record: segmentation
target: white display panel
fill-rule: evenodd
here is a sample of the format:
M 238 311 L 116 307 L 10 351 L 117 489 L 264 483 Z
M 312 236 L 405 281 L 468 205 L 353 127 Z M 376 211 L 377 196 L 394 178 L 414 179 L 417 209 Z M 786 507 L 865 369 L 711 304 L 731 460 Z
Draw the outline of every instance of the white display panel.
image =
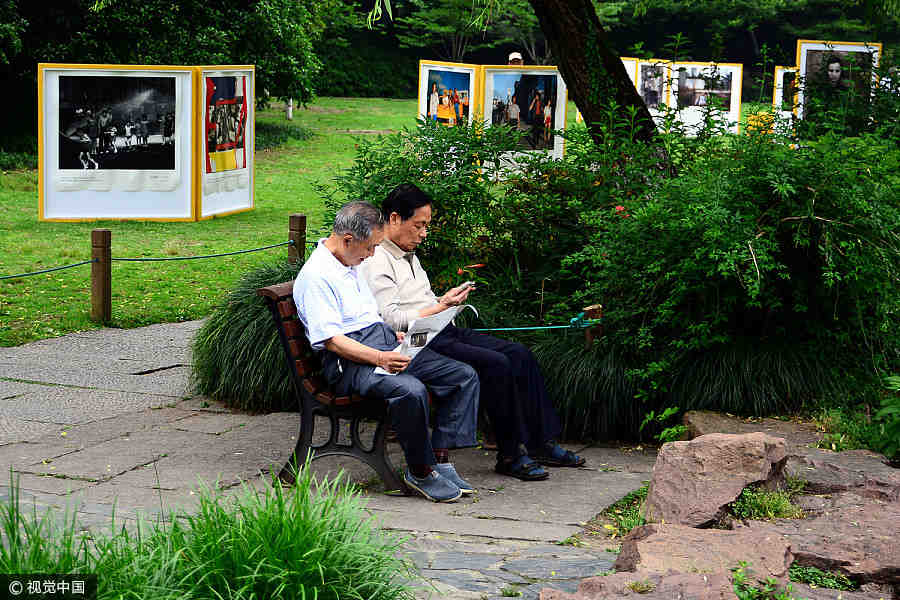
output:
M 798 70 L 796 67 L 775 66 L 775 70 L 773 90 L 773 108 L 776 114 L 786 120 L 790 120 L 794 114 L 796 107 L 797 80 Z
M 200 219 L 252 209 L 254 201 L 254 121 L 255 81 L 253 67 L 208 67 L 200 69 L 199 96 L 199 123 L 200 131 L 195 147 L 198 156 L 200 189 L 198 201 Z
M 514 126 L 523 132 L 521 152 L 545 152 L 557 158 L 563 156 L 564 142 L 562 136 L 549 134 L 553 130 L 565 129 L 567 92 L 565 83 L 555 67 L 492 67 L 484 67 L 484 82 L 483 113 L 485 126 L 500 125 Z
M 740 117 L 742 74 L 743 68 L 742 64 L 702 62 L 677 62 L 671 64 L 671 83 L 669 90 L 668 106 L 677 109 L 677 119 L 684 124 L 687 135 L 694 135 L 704 127 L 707 117 L 727 120 L 729 132 L 737 133 Z
M 473 121 L 477 98 L 477 65 L 420 60 L 419 68 L 418 119 L 429 119 L 446 126 L 461 125 L 470 125 Z
M 193 92 L 192 68 L 188 67 L 69 65 L 41 64 L 39 68 L 39 141 L 40 219 L 45 220 L 139 219 L 166 220 L 190 220 L 194 219 L 192 178 Z

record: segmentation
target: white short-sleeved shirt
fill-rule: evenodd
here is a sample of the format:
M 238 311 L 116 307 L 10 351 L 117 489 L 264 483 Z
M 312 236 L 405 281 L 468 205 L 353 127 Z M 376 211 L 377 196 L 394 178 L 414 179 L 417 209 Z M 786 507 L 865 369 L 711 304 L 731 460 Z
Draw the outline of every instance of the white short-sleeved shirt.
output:
M 303 323 L 313 349 L 320 350 L 324 348 L 324 342 L 337 335 L 350 333 L 382 321 L 378 313 L 376 301 L 366 282 L 360 275 L 356 267 L 345 266 L 325 247 L 322 239 L 301 269 L 294 282 L 293 295 L 299 318 Z

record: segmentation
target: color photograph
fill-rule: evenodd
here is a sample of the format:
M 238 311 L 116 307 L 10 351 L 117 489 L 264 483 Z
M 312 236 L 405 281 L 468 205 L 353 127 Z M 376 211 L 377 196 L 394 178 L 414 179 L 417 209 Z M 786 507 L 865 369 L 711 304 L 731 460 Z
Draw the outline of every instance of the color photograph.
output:
M 471 99 L 471 74 L 438 69 L 430 69 L 428 73 L 427 83 L 428 95 L 426 118 L 448 126 L 464 125 L 469 124 Z
M 61 75 L 59 79 L 59 169 L 134 170 L 175 170 L 176 81 L 174 77 L 105 76 L 81 76 Z
M 245 136 L 247 121 L 247 78 L 243 76 L 205 77 L 206 101 L 205 121 L 207 145 L 206 172 L 211 173 L 246 168 Z
M 490 122 L 492 126 L 505 125 L 516 128 L 524 133 L 520 143 L 523 150 L 551 150 L 555 147 L 552 132 L 557 127 L 557 75 L 529 74 L 518 72 L 493 73 Z

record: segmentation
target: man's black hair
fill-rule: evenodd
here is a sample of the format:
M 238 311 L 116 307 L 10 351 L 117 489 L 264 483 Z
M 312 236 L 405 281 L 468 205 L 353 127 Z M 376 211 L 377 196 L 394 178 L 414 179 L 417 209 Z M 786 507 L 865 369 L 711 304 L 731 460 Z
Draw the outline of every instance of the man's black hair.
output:
M 432 204 L 432 199 L 424 192 L 415 185 L 406 183 L 399 185 L 392 190 L 382 204 L 381 209 L 386 221 L 389 219 L 391 213 L 397 212 L 403 220 L 409 219 L 419 207 Z

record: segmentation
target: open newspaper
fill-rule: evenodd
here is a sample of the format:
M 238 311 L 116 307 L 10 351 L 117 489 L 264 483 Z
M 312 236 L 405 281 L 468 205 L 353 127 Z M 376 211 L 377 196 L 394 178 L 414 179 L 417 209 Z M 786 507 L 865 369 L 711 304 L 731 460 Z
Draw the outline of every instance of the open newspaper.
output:
M 403 353 L 412 359 L 436 337 L 463 309 L 470 308 L 478 316 L 477 310 L 472 305 L 466 304 L 446 309 L 433 315 L 416 319 L 410 322 L 403 342 L 394 349 L 394 351 Z M 395 375 L 377 366 L 374 372 L 378 374 Z

